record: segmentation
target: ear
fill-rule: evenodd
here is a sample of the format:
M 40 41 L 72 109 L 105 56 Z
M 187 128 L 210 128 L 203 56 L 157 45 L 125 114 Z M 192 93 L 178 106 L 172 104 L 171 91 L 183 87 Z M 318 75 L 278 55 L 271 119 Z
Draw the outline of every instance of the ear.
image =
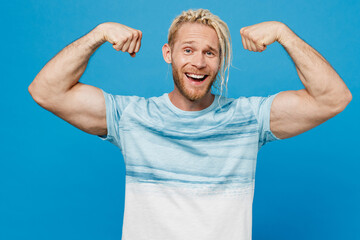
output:
M 165 62 L 170 63 L 171 63 L 171 49 L 168 43 L 167 43 L 165 44 L 164 44 L 163 48 L 162 46 L 163 57 L 165 61 Z

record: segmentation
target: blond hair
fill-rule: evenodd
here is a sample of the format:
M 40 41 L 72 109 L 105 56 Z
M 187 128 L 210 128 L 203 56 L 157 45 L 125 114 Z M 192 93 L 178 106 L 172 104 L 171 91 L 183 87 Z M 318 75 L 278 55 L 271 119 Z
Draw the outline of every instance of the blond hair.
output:
M 216 32 L 220 45 L 220 67 L 218 75 L 216 80 L 213 85 L 215 89 L 217 89 L 221 95 L 225 87 L 227 93 L 227 86 L 229 75 L 229 69 L 231 62 L 232 57 L 231 40 L 230 32 L 226 23 L 222 21 L 219 17 L 211 13 L 209 10 L 203 9 L 194 10 L 190 9 L 191 10 L 185 11 L 174 19 L 169 29 L 168 38 L 168 43 L 172 49 L 173 47 L 177 32 L 184 23 L 198 23 L 206 25 L 213 28 Z

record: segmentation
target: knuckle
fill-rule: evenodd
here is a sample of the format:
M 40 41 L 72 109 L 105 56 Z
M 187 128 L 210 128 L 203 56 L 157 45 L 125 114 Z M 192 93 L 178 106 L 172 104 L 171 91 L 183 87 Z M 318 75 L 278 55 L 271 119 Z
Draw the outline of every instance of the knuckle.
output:
M 126 35 L 126 39 L 132 39 L 133 36 L 132 32 L 128 32 Z
M 135 30 L 132 34 L 133 39 L 134 38 L 138 38 L 139 36 L 138 32 L 136 31 Z
M 248 35 L 248 29 L 246 28 L 242 28 L 242 34 L 244 35 Z
M 121 44 L 126 42 L 127 41 L 127 37 L 123 36 L 125 37 L 120 37 L 118 41 L 117 40 L 117 44 Z

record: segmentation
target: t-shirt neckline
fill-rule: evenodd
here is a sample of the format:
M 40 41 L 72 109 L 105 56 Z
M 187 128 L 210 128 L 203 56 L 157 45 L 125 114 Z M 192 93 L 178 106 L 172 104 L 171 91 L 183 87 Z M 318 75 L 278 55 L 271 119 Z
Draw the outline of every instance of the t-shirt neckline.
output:
M 215 96 L 213 101 L 211 104 L 211 105 L 204 109 L 197 111 L 187 111 L 180 109 L 174 105 L 173 104 L 170 99 L 168 95 L 168 93 L 164 93 L 165 100 L 170 109 L 175 112 L 182 115 L 193 116 L 197 116 L 202 115 L 210 111 L 215 107 L 218 100 L 219 95 L 215 94 L 214 94 Z

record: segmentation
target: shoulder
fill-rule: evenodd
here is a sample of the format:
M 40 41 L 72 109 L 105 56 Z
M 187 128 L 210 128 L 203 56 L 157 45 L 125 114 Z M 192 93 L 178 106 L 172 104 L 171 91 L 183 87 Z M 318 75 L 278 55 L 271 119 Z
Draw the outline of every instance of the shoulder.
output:
M 147 100 L 143 97 L 142 97 L 134 95 L 125 95 L 110 93 L 103 90 L 102 90 L 104 97 L 106 101 L 106 104 L 110 104 L 111 103 L 115 105 L 123 106 L 123 107 L 133 102 L 144 102 Z
M 221 96 L 220 98 L 219 96 L 219 101 L 221 108 L 237 110 L 235 111 L 239 112 L 243 112 L 247 113 L 250 112 L 248 111 L 253 112 L 256 105 L 259 105 L 262 100 L 262 97 L 248 97 L 244 96 L 234 97 L 229 97 Z
M 267 96 L 257 96 L 245 97 L 244 100 L 245 101 L 248 103 L 256 115 L 263 111 L 270 111 L 272 104 L 272 103 L 275 98 L 279 93 L 275 93 Z

